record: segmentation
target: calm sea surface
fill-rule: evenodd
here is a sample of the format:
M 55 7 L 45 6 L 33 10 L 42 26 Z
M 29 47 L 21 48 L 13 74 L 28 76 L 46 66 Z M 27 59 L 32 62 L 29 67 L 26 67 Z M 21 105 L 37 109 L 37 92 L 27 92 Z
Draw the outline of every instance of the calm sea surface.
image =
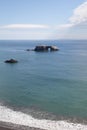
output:
M 6 41 L 2 40 L 4 41 L 0 41 L 0 100 L 1 104 L 11 107 L 20 109 L 21 108 L 27 109 L 32 108 L 49 113 L 65 117 L 74 117 L 87 119 L 87 41 L 85 40 L 70 40 L 48 41 Z M 27 52 L 26 49 L 33 48 L 37 45 L 44 45 L 42 44 L 49 45 L 54 45 L 59 46 L 60 50 L 56 52 L 37 52 L 31 51 Z M 17 64 L 7 64 L 3 62 L 6 60 L 11 58 L 13 58 L 19 61 Z

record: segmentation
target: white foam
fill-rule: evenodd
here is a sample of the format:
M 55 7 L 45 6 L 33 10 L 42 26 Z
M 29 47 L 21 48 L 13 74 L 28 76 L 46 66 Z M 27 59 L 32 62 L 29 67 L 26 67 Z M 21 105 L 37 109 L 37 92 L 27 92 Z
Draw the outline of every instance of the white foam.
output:
M 13 111 L 13 110 L 8 108 L 4 106 L 0 106 L 0 121 L 13 123 L 14 124 L 22 125 L 32 127 L 43 129 L 48 130 L 87 130 L 87 125 L 78 124 L 70 123 L 66 121 L 54 121 L 43 119 L 36 119 L 29 115 L 22 113 L 23 112 Z

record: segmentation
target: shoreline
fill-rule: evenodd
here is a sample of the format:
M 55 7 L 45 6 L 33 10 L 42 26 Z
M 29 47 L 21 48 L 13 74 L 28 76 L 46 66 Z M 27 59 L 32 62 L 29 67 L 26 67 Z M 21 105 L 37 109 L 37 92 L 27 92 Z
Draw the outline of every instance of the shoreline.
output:
M 0 127 L 0 130 L 12 130 L 13 129 L 5 128 L 5 127 Z M 14 129 L 13 130 L 14 130 Z
M 42 129 L 31 127 L 20 125 L 9 123 L 0 121 L 0 130 L 45 130 L 43 129 Z
M 61 125 L 61 123 L 57 124 L 57 126 L 52 128 L 52 123 L 51 125 L 51 129 L 50 128 L 50 124 L 49 127 L 45 128 L 46 129 L 41 128 L 37 127 L 39 128 L 33 127 L 29 126 L 31 127 L 28 126 L 15 124 L 8 122 L 6 122 L 0 121 L 0 130 L 73 130 L 73 129 L 76 130 L 87 130 L 87 125 L 76 124 L 67 122 L 65 124 L 63 121 Z
M 23 129 L 20 129 L 10 128 L 2 126 L 0 126 L 0 130 L 40 130 L 42 129 L 38 129 L 31 127 L 33 128 L 29 128 L 25 129 L 27 128 Z
M 8 108 L 5 106 L 0 106 L 0 130 L 59 130 L 57 129 L 62 130 L 72 130 L 72 127 L 75 130 L 87 130 L 87 122 L 86 124 L 82 123 L 83 124 L 78 123 L 77 124 L 75 119 L 74 118 L 74 122 L 70 122 L 69 120 L 51 120 L 51 116 L 49 116 L 49 119 L 41 119 L 35 118 L 30 115 L 26 114 L 22 112 L 11 110 L 13 109 Z
M 9 128 L 8 127 L 0 126 L 0 130 L 21 130 L 19 129 Z M 33 128 L 29 128 L 25 129 L 27 128 L 24 129 L 20 129 L 22 130 L 40 130 L 42 129 L 38 129 L 31 127 Z

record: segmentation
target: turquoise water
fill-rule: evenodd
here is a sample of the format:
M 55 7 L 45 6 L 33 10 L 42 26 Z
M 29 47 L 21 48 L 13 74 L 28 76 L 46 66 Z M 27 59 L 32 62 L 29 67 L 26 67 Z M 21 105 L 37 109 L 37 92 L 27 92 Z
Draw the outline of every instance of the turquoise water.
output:
M 62 40 L 58 41 L 0 41 L 0 102 L 7 105 L 11 107 L 24 108 L 35 108 L 42 111 L 50 113 L 52 113 L 55 115 L 71 117 L 84 118 L 85 118 L 86 121 L 87 115 L 87 41 L 85 40 L 81 41 L 79 40 Z M 56 52 L 36 52 L 32 51 L 28 52 L 25 50 L 29 48 L 33 48 L 37 45 L 41 45 L 39 44 L 53 45 L 57 45 L 60 49 L 60 50 Z M 6 60 L 11 58 L 13 58 L 18 60 L 19 62 L 16 64 L 7 64 L 3 62 Z

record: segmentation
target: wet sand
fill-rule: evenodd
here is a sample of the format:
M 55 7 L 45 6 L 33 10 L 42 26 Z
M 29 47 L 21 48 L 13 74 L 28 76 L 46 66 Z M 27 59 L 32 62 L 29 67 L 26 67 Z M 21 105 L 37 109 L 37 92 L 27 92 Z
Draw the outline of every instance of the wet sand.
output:
M 0 130 L 13 130 L 15 129 L 10 129 L 12 128 L 8 129 L 10 128 L 0 127 Z
M 0 126 L 0 130 L 40 130 L 42 129 L 30 128 L 22 128 L 24 129 L 20 128 L 16 129 L 12 128 L 7 128 L 3 126 Z
M 15 123 L 15 125 L 8 123 L 4 122 L 0 122 L 0 130 L 42 130 L 42 129 L 31 127 L 24 126 L 16 125 Z M 43 130 L 44 130 L 44 129 L 43 128 Z

